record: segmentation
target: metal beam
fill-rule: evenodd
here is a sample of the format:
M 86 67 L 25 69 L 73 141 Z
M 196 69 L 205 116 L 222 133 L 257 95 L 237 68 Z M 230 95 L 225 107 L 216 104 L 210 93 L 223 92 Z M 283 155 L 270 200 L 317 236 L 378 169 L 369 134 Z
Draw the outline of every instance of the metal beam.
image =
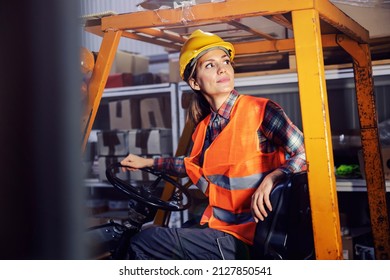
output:
M 314 0 L 315 4 L 315 9 L 319 10 L 320 18 L 327 22 L 332 26 L 338 29 L 342 33 L 347 35 L 353 39 L 359 42 L 363 42 L 368 43 L 369 39 L 369 32 L 359 24 L 343 12 L 333 4 L 327 0 Z
M 303 129 L 308 167 L 308 176 L 310 200 L 312 215 L 314 238 L 316 254 L 316 259 L 342 259 L 342 249 L 336 185 L 334 169 L 332 143 L 325 77 L 320 27 L 319 16 L 317 10 L 312 9 L 292 12 L 295 40 L 296 56 Z
M 242 42 L 233 44 L 237 55 L 244 55 L 264 53 L 277 52 L 295 52 L 295 39 L 279 39 L 277 40 L 273 40 L 271 41 L 267 40 L 252 42 Z M 328 34 L 326 35 L 322 35 L 322 42 L 323 48 L 336 47 L 340 46 L 336 43 L 337 35 L 335 34 Z
M 107 30 L 104 35 L 93 71 L 88 90 L 89 98 L 91 101 L 87 106 L 86 110 L 90 112 L 89 114 L 89 118 L 84 121 L 84 131 L 82 147 L 83 151 L 84 151 L 96 116 L 107 80 L 112 64 L 114 60 L 117 49 L 122 33 L 122 31 L 116 30 Z
M 212 22 L 229 19 L 235 19 L 244 17 L 270 15 L 281 14 L 294 10 L 300 9 L 313 8 L 314 4 L 313 0 L 281 0 L 277 1 L 261 0 L 228 0 L 224 2 L 214 3 L 207 3 L 186 7 L 182 7 L 175 9 L 165 9 L 150 11 L 145 11 L 129 14 L 124 14 L 107 17 L 102 18 L 102 29 L 117 28 L 122 30 L 129 29 L 133 29 L 150 27 L 177 26 L 181 27 L 195 23 L 202 22 Z
M 365 51 L 361 48 L 357 42 L 351 39 L 345 35 L 337 35 L 337 39 L 336 40 L 338 45 L 344 49 L 347 53 L 351 55 L 355 63 L 360 67 L 369 67 L 369 62 L 367 59 L 367 55 Z
M 386 189 L 381 149 L 379 138 L 378 125 L 375 101 L 371 62 L 368 44 L 356 45 L 356 52 L 351 52 L 354 59 L 353 65 L 359 118 L 365 171 L 365 176 L 369 206 L 372 232 L 375 250 L 375 256 L 377 260 L 384 259 L 390 260 L 390 235 L 388 211 L 386 199 Z M 362 51 L 365 55 L 365 62 L 362 61 Z M 354 57 L 358 57 L 359 61 Z
M 161 46 L 179 51 L 180 51 L 181 47 L 181 45 L 177 45 L 176 42 L 168 42 L 164 41 L 151 37 L 149 37 L 126 31 L 123 31 L 123 32 L 122 36 L 126 38 L 132 39 L 148 43 Z

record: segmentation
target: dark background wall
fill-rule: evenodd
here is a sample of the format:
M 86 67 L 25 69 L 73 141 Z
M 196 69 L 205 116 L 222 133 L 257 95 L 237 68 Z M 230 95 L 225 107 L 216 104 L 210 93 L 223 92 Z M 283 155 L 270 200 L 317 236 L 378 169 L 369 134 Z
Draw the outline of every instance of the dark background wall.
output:
M 43 0 L 23 1 L 1 1 L 0 9 L 0 96 L 0 259 L 80 259 L 85 256 L 82 244 L 83 215 L 83 191 L 81 180 L 81 168 L 80 107 L 79 20 L 78 1 L 55 1 Z

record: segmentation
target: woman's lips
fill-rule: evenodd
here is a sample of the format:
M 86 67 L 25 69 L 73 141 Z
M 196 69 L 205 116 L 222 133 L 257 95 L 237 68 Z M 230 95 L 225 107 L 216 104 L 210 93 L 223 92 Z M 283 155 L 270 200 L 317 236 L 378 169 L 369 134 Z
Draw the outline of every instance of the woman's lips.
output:
M 221 83 L 225 83 L 230 81 L 230 78 L 229 77 L 225 77 L 220 79 L 216 82 Z

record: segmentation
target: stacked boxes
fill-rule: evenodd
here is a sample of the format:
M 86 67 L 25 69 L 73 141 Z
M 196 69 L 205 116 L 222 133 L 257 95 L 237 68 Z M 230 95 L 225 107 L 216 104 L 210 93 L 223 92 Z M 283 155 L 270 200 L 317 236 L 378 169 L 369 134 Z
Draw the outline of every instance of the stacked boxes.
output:
M 146 157 L 155 157 L 172 154 L 172 133 L 171 129 L 161 128 L 154 128 L 150 129 L 115 130 L 103 131 L 97 133 L 98 158 L 99 162 L 99 179 L 102 181 L 107 181 L 105 173 L 108 166 L 114 163 L 119 162 L 125 158 L 130 153 Z M 155 181 L 155 176 L 151 174 L 139 171 L 123 172 L 118 169 L 117 172 L 117 177 L 123 180 L 148 181 Z
M 141 128 L 145 128 L 147 129 L 149 128 L 164 127 L 164 122 L 162 109 L 161 102 L 161 98 L 145 98 L 140 101 L 141 115 Z
M 119 162 L 130 153 L 145 157 L 171 156 L 173 151 L 172 142 L 172 128 L 166 128 L 171 126 L 171 110 L 170 97 L 165 95 L 155 96 L 116 100 L 109 102 L 109 111 L 110 129 L 106 131 L 100 131 L 97 136 L 97 148 L 99 160 L 99 178 L 102 182 L 107 180 L 105 175 L 106 169 L 112 163 Z M 137 171 L 133 171 L 126 174 L 118 173 L 118 177 L 125 180 L 146 181 L 155 181 L 155 176 L 145 172 Z
M 139 129 L 129 130 L 128 134 L 129 152 L 141 156 L 154 157 L 158 156 L 171 155 L 172 153 L 172 133 L 171 129 L 159 128 L 154 129 Z M 144 181 L 153 181 L 157 178 L 154 175 L 147 173 L 139 171 L 135 171 L 130 173 L 131 180 Z
M 118 129 L 121 130 L 136 129 L 167 128 L 171 127 L 172 120 L 171 119 L 171 111 L 170 98 L 163 96 L 158 97 L 142 98 L 139 99 L 135 98 L 131 100 L 127 99 L 109 102 L 109 112 L 110 130 Z
M 165 154 L 172 154 L 172 133 L 171 129 L 160 128 L 156 129 L 137 129 L 129 130 L 128 134 L 129 152 L 133 154 L 140 155 L 152 155 L 150 156 Z
M 129 152 L 141 156 L 154 157 L 164 155 L 170 155 L 172 152 L 172 133 L 171 129 L 158 128 L 160 129 L 137 129 L 128 131 L 129 141 Z M 138 181 L 154 181 L 156 177 L 151 174 L 139 171 L 135 171 L 130 173 L 131 179 Z
M 109 112 L 110 130 L 126 130 L 140 127 L 140 112 L 139 101 L 135 99 L 130 100 L 127 99 L 123 100 L 109 102 Z
M 108 131 L 102 131 L 97 133 L 98 148 L 98 152 L 99 156 L 126 156 L 128 152 L 128 140 L 127 131 L 113 130 Z
M 99 172 L 99 177 L 100 181 L 107 181 L 106 174 L 106 169 L 112 164 L 119 162 L 127 156 L 128 152 L 128 135 L 127 131 L 115 130 L 111 130 L 109 131 L 101 131 L 97 133 L 98 158 Z M 118 168 L 115 172 L 117 177 L 123 180 L 128 180 L 129 178 L 128 172 L 123 172 Z

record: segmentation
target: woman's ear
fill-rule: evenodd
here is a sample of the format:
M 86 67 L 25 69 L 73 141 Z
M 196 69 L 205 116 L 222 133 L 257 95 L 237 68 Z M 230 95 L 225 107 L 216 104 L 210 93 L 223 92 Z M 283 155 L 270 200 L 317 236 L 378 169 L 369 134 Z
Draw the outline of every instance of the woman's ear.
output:
M 196 81 L 192 76 L 188 81 L 188 83 L 193 90 L 198 91 L 200 90 L 199 84 Z

